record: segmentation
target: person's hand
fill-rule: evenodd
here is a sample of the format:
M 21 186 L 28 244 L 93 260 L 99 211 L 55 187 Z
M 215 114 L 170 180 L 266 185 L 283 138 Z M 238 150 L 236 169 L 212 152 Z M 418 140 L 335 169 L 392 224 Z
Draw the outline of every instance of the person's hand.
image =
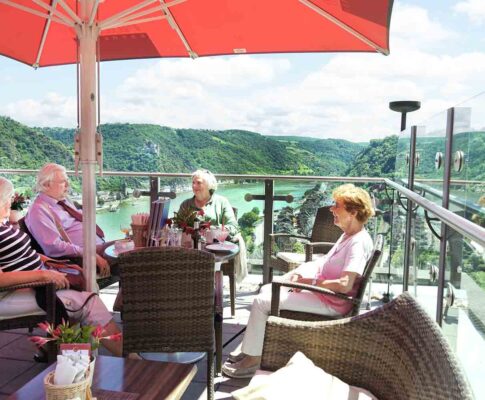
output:
M 44 281 L 48 282 L 52 282 L 56 285 L 56 289 L 68 289 L 69 287 L 69 282 L 67 278 L 65 273 L 63 273 L 53 270 L 42 270 L 41 272 L 43 273 Z
M 106 277 L 110 275 L 110 267 L 106 259 L 97 254 L 96 255 L 96 264 L 99 269 L 100 276 L 102 277 Z

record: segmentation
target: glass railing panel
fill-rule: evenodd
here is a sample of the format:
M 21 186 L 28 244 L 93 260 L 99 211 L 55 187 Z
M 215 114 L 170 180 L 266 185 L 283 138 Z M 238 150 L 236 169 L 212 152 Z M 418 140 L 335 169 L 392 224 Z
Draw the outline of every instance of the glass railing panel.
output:
M 408 175 L 409 169 L 409 162 L 410 140 L 411 128 L 407 128 L 406 130 L 402 131 L 399 135 L 396 147 L 396 157 L 394 179 L 397 182 L 401 184 L 407 184 Z
M 453 306 L 446 311 L 443 320 L 443 330 L 450 333 L 451 341 L 466 371 L 467 376 L 471 383 L 475 394 L 482 393 L 485 389 L 485 384 L 479 373 L 485 353 L 485 248 L 455 232 L 451 232 L 448 239 L 448 253 L 446 271 L 446 283 L 453 286 L 456 300 Z M 461 104 L 455 109 L 450 194 L 450 209 L 459 215 L 480 225 L 485 226 L 485 100 L 485 96 L 481 95 Z
M 429 218 L 427 223 L 426 214 L 422 208 L 418 207 L 415 212 L 412 227 L 412 236 L 414 240 L 411 251 L 409 274 L 409 291 L 418 301 L 429 314 L 431 318 L 436 319 L 437 295 L 438 289 L 437 285 L 440 248 L 440 242 L 428 225 L 429 221 L 434 232 L 440 233 L 440 223 L 432 222 L 433 215 L 428 215 Z M 441 112 L 424 121 L 423 126 L 417 126 L 416 133 L 415 172 L 414 181 L 414 191 L 431 201 L 441 206 L 442 202 L 444 161 L 446 137 L 447 112 Z

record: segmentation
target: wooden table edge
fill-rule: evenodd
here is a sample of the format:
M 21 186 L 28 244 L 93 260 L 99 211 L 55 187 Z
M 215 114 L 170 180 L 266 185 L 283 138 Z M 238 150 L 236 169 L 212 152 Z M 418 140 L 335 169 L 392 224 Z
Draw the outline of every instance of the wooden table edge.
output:
M 198 369 L 195 363 L 193 367 L 190 372 L 172 391 L 170 395 L 165 398 L 168 400 L 176 400 L 180 399 L 185 392 L 192 381 L 198 370 Z

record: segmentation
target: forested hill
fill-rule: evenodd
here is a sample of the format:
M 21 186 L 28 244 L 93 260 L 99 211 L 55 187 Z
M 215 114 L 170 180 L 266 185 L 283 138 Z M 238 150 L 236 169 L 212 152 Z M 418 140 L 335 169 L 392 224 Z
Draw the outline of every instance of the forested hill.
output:
M 357 176 L 380 177 L 391 177 L 395 169 L 396 149 L 398 137 L 394 135 L 381 139 L 371 140 L 367 147 L 364 148 L 355 158 L 349 168 L 347 168 L 344 174 L 346 176 Z
M 362 148 L 362 144 L 355 144 L 344 140 L 283 137 L 264 136 L 253 132 L 237 130 L 216 131 L 212 130 L 178 129 L 146 124 L 107 124 L 101 126 L 104 142 L 104 161 L 106 170 L 154 171 L 171 172 L 189 172 L 201 167 L 209 169 L 216 173 L 253 174 L 330 175 L 341 175 L 349 166 L 352 160 Z M 54 128 L 42 128 L 41 132 L 69 146 L 72 144 L 73 130 Z
M 73 164 L 72 157 L 72 150 L 59 141 L 54 140 L 40 132 L 36 129 L 30 128 L 17 122 L 10 118 L 0 116 L 0 167 L 4 169 L 36 169 L 48 162 L 56 162 L 72 168 Z
M 207 168 L 217 173 L 295 175 L 318 175 L 329 176 L 344 175 L 377 176 L 382 173 L 389 174 L 394 167 L 395 138 L 371 141 L 370 145 L 349 142 L 344 140 L 281 136 L 265 136 L 252 132 L 236 130 L 219 131 L 187 129 L 178 129 L 146 124 L 108 124 L 100 126 L 104 139 L 104 166 L 106 170 L 135 171 L 190 172 L 198 168 Z M 7 117 L 0 117 L 0 168 L 38 168 L 47 162 L 57 162 L 69 168 L 73 168 L 72 151 L 74 130 L 59 128 L 30 128 Z

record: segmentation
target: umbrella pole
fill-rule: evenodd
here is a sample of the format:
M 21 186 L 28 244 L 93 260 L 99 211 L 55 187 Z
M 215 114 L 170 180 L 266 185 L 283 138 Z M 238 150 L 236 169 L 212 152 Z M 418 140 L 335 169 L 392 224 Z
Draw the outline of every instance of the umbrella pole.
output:
M 80 91 L 80 161 L 82 169 L 82 192 L 83 214 L 83 253 L 84 271 L 88 291 L 97 291 L 96 278 L 96 225 L 95 221 L 96 199 L 96 180 L 95 176 L 96 168 L 95 136 L 96 132 L 96 109 L 97 100 L 96 81 L 97 77 L 96 70 L 96 44 L 98 37 L 98 27 L 85 24 L 78 28 L 80 59 Z M 80 1 L 81 9 L 81 19 L 88 22 L 93 4 L 93 0 Z

